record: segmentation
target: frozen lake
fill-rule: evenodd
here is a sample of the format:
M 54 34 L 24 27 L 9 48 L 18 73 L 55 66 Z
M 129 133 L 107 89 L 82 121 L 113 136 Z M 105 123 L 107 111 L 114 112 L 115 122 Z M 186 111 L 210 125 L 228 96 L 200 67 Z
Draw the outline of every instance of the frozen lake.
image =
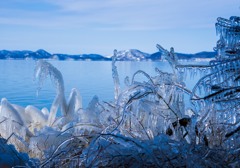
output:
M 17 104 L 22 106 L 33 105 L 41 109 L 44 107 L 50 108 L 52 102 L 56 94 L 54 86 L 49 78 L 45 81 L 41 90 L 37 97 L 37 89 L 38 85 L 34 81 L 34 70 L 36 62 L 32 60 L 0 60 L 0 98 L 6 97 L 10 103 Z M 105 61 L 98 61 L 94 62 L 86 61 L 48 61 L 62 72 L 65 85 L 65 92 L 67 99 L 72 88 L 77 88 L 80 92 L 83 102 L 83 107 L 86 107 L 94 95 L 97 95 L 101 101 L 110 101 L 114 99 L 114 90 L 112 77 L 111 62 Z M 122 88 L 124 87 L 124 78 L 127 76 L 131 77 L 137 70 L 143 70 L 152 76 L 156 76 L 155 67 L 167 72 L 172 72 L 168 62 L 116 62 Z M 186 82 L 188 86 L 193 86 L 196 81 L 190 80 Z M 145 78 L 139 79 L 144 80 Z

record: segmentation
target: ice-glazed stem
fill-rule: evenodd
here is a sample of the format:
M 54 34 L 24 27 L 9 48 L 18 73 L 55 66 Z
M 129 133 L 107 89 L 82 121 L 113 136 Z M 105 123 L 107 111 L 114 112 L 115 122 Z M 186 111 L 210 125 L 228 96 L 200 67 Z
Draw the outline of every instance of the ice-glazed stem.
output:
M 176 74 L 176 66 L 179 65 L 178 60 L 178 58 L 174 51 L 174 48 L 172 47 L 171 46 L 170 51 L 167 50 L 162 47 L 161 45 L 157 44 L 156 46 L 162 54 L 162 56 L 164 56 L 167 61 L 168 61 L 171 66 L 173 70 L 174 74 Z
M 114 50 L 114 56 L 112 58 L 112 75 L 114 83 L 114 96 L 115 100 L 117 100 L 120 92 L 120 86 L 118 73 L 117 68 L 115 64 L 117 56 L 117 50 Z
M 67 110 L 68 112 L 66 116 L 67 120 L 69 121 L 73 119 L 75 112 L 79 110 L 80 109 L 82 109 L 82 100 L 80 94 L 80 92 L 75 88 L 74 87 L 71 91 L 68 102 L 68 108 Z
M 151 83 L 152 84 L 154 85 L 154 83 L 152 79 L 149 74 L 148 74 L 145 72 L 141 70 L 138 70 L 138 71 L 134 73 L 132 79 L 131 83 L 133 86 L 134 82 L 135 76 L 139 74 L 143 74 Z
M 63 116 L 66 116 L 67 114 L 67 104 L 64 93 L 64 83 L 62 75 L 60 71 L 49 63 L 45 61 L 41 60 L 40 59 L 37 63 L 37 65 L 35 71 L 35 78 L 38 79 L 38 83 L 40 84 L 40 88 L 45 78 L 49 75 L 56 87 L 57 94 L 53 102 L 51 107 L 49 116 L 48 121 L 48 125 L 52 125 L 52 124 L 55 120 L 56 116 L 59 106 L 61 106 L 61 112 Z

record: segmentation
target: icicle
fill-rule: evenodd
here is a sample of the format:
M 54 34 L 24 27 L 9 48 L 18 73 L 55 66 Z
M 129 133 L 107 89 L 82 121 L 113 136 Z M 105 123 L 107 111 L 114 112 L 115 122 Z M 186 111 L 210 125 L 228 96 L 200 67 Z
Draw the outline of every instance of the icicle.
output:
M 114 83 L 114 95 L 115 101 L 117 100 L 120 92 L 120 87 L 119 78 L 118 74 L 117 67 L 115 64 L 117 59 L 117 50 L 114 50 L 114 54 L 112 58 L 112 75 Z

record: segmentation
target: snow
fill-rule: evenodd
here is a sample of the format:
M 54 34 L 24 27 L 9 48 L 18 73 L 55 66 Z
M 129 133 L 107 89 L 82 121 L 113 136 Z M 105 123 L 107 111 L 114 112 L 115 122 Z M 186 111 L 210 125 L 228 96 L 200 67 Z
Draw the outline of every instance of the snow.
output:
M 128 49 L 130 50 L 125 50 L 119 51 L 115 54 L 117 54 L 117 60 L 126 61 L 138 61 L 145 60 L 151 55 L 146 53 L 145 53 L 135 49 Z

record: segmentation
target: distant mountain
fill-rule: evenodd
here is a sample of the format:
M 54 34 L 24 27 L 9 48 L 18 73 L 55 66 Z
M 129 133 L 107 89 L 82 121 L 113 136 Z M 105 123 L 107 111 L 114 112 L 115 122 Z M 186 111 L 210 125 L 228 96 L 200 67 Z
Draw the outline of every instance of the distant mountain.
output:
M 44 50 L 40 49 L 35 52 L 26 50 L 20 51 L 12 51 L 4 50 L 0 51 L 0 59 L 24 59 L 28 58 L 41 59 L 47 59 L 51 58 L 51 54 L 47 52 Z
M 0 50 L 0 59 L 45 59 L 66 60 L 78 60 L 103 61 L 108 61 L 112 60 L 112 58 L 108 58 L 98 54 L 81 54 L 77 55 L 59 54 L 51 54 L 46 51 L 42 49 L 40 49 L 36 51 L 22 50 L 24 51 L 16 51 Z M 162 60 L 162 53 L 158 52 L 151 54 L 146 53 L 136 49 L 131 49 L 127 50 L 122 50 L 117 52 L 117 60 L 120 61 L 141 61 L 145 60 L 158 61 Z M 205 52 L 194 53 L 196 54 L 190 54 L 176 53 L 179 59 L 199 59 L 214 58 L 217 53 L 215 52 L 209 52 L 203 51 Z
M 130 50 L 126 50 L 118 51 L 117 54 L 117 60 L 122 61 L 140 61 L 145 60 L 149 58 L 150 54 L 145 53 L 140 51 L 136 49 L 128 49 Z
M 203 59 L 210 58 L 214 58 L 217 54 L 216 52 L 212 52 L 202 51 L 204 52 L 200 52 L 193 54 L 188 54 L 176 53 L 179 59 L 194 59 L 199 58 Z
M 97 61 L 102 60 L 106 61 L 111 60 L 111 58 L 107 58 L 101 55 L 97 54 L 87 54 L 77 55 L 59 54 L 51 54 L 46 51 L 42 49 L 40 49 L 36 51 L 35 52 L 26 50 L 20 51 L 16 51 L 0 50 L 0 59 L 38 59 L 47 59 L 66 60 L 86 60 Z
M 26 50 L 20 51 L 12 51 L 4 50 L 0 51 L 0 59 L 25 59 L 29 58 L 38 59 L 47 59 L 51 58 L 51 54 L 47 52 L 44 50 L 41 49 L 36 51 L 35 52 Z
M 60 54 L 53 54 L 52 57 L 53 59 L 62 60 L 83 60 L 84 62 L 84 60 L 88 61 L 86 60 L 95 61 L 110 61 L 111 59 L 112 58 L 108 58 L 98 54 L 88 54 L 76 55 Z
M 196 53 L 194 54 L 190 54 L 176 53 L 176 54 L 178 57 L 178 59 L 200 59 L 213 58 L 218 54 L 215 52 L 209 52 L 205 51 L 203 52 Z M 161 52 L 158 52 L 151 54 L 149 58 L 150 59 L 154 61 L 159 60 L 163 59 L 162 58 L 162 54 Z

